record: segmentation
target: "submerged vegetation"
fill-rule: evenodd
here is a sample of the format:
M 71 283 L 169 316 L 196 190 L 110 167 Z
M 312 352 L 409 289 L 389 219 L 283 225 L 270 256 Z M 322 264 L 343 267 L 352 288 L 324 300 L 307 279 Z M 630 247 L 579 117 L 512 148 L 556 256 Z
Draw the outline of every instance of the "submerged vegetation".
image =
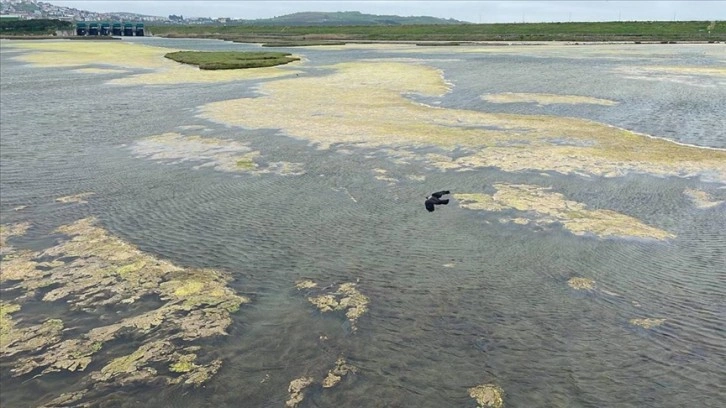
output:
M 468 389 L 470 397 L 476 400 L 477 404 L 477 408 L 502 408 L 504 405 L 503 398 L 504 392 L 499 386 L 492 384 L 484 384 Z
M 454 197 L 460 201 L 463 208 L 496 212 L 515 210 L 527 214 L 531 214 L 531 219 L 525 219 L 520 222 L 516 219 L 505 220 L 524 224 L 547 225 L 561 223 L 563 227 L 576 235 L 584 235 L 591 234 L 601 237 L 632 237 L 665 240 L 676 236 L 664 230 L 649 226 L 632 217 L 609 210 L 599 209 L 589 209 L 584 204 L 566 199 L 562 194 L 549 191 L 550 189 L 532 185 L 522 185 L 494 184 L 497 191 L 494 195 L 480 194 L 455 194 Z
M 350 323 L 352 332 L 357 330 L 357 320 L 368 310 L 369 298 L 360 293 L 356 287 L 356 283 L 343 283 L 339 285 L 337 290 L 324 292 L 316 295 L 308 297 L 308 301 L 314 305 L 322 312 L 344 311 Z M 299 282 L 297 285 L 298 289 L 308 289 L 312 292 L 317 286 L 306 282 Z
M 266 162 L 259 151 L 252 150 L 248 143 L 240 142 L 234 140 L 197 136 L 199 135 L 187 136 L 177 133 L 166 133 L 141 139 L 132 144 L 131 149 L 136 157 L 171 163 L 195 163 L 194 169 L 206 167 L 213 168 L 217 171 L 256 174 L 299 175 L 305 172 L 301 163 L 282 162 Z
M 300 59 L 292 56 L 288 53 L 276 52 L 232 52 L 234 51 L 222 52 L 188 51 L 177 51 L 165 55 L 165 57 L 181 63 L 195 65 L 204 70 L 243 69 L 267 67 L 286 64 L 295 61 Z
M 650 329 L 661 326 L 667 319 L 661 318 L 634 318 L 629 320 L 629 323 L 632 325 L 641 327 L 646 329 Z
M 605 99 L 573 95 L 564 95 L 537 93 L 501 93 L 497 94 L 490 94 L 482 95 L 482 99 L 488 102 L 495 103 L 535 103 L 539 105 L 562 104 L 593 104 L 607 106 L 612 106 L 617 104 L 617 102 Z
M 591 279 L 580 277 L 573 277 L 568 280 L 568 285 L 572 288 L 578 290 L 593 290 L 595 286 L 595 282 Z
M 443 149 L 442 153 L 431 153 L 422 158 L 439 169 L 461 171 L 479 168 L 495 167 L 508 172 L 530 170 L 615 177 L 636 173 L 685 177 L 704 174 L 715 180 L 726 180 L 726 151 L 680 145 L 668 140 L 654 138 L 586 119 L 556 116 L 498 113 L 437 107 L 413 102 L 406 94 L 441 97 L 451 89 L 440 70 L 421 64 L 363 61 L 332 65 L 330 75 L 287 78 L 260 84 L 258 96 L 209 103 L 200 108 L 200 116 L 218 123 L 252 129 L 277 128 L 289 136 L 311 142 L 324 149 L 336 144 L 347 143 L 360 146 L 384 148 L 396 147 L 401 152 L 411 147 L 435 146 Z M 718 81 L 726 72 L 717 71 L 706 75 Z M 482 47 L 482 52 L 509 47 Z M 456 155 L 449 152 L 459 149 Z
M 228 276 L 217 270 L 182 268 L 142 252 L 130 244 L 108 233 L 91 217 L 57 228 L 56 233 L 68 236 L 56 245 L 41 251 L 6 252 L 3 256 L 3 272 L 0 276 L 3 291 L 22 291 L 25 295 L 17 298 L 14 303 L 0 303 L 0 357 L 14 356 L 11 376 L 20 376 L 35 372 L 38 376 L 59 371 L 85 371 L 91 362 L 101 362 L 110 357 L 99 369 L 88 374 L 83 382 L 86 389 L 72 395 L 73 402 L 88 397 L 88 393 L 103 392 L 104 387 L 148 382 L 199 386 L 219 370 L 223 361 L 211 358 L 198 340 L 227 334 L 226 329 L 231 323 L 231 314 L 250 300 L 236 294 L 227 286 Z M 65 331 L 62 319 L 48 319 L 37 323 L 13 320 L 11 315 L 22 312 L 24 303 L 34 299 L 50 302 L 62 301 L 64 306 L 98 317 L 100 321 L 87 332 Z M 109 322 L 99 317 L 105 310 L 113 309 L 120 313 L 133 303 L 142 302 L 151 297 L 158 298 L 160 306 Z M 137 348 L 129 354 L 98 356 L 106 343 L 132 334 Z M 3 227 L 3 238 L 24 233 L 28 226 Z M 72 397 L 60 395 L 61 401 Z

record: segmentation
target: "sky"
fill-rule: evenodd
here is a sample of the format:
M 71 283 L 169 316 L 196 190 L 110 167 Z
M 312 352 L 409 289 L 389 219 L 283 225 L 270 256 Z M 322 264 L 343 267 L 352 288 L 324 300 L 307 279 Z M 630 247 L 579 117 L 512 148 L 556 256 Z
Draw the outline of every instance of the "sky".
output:
M 726 0 L 686 1 L 668 1 L 646 0 L 638 1 L 580 0 L 558 1 L 542 0 L 536 1 L 514 0 L 432 1 L 416 0 L 378 1 L 304 1 L 262 1 L 256 0 L 234 1 L 129 0 L 125 1 L 90 0 L 70 1 L 44 0 L 50 4 L 97 12 L 127 12 L 157 16 L 182 15 L 186 18 L 193 17 L 224 17 L 242 19 L 260 19 L 307 11 L 357 11 L 368 14 L 410 16 L 428 16 L 479 23 L 620 21 L 726 20 Z

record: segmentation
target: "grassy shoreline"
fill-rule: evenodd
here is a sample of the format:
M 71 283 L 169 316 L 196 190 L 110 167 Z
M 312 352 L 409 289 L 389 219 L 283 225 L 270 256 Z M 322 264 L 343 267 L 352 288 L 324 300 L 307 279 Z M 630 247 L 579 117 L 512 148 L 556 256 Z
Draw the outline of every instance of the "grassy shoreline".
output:
M 153 25 L 148 28 L 155 36 L 179 38 L 214 38 L 240 42 L 270 43 L 342 42 L 380 42 L 403 41 L 426 42 L 469 42 L 492 41 L 509 42 L 528 41 L 631 42 L 669 42 L 673 41 L 706 42 L 726 42 L 726 21 L 687 21 L 683 22 L 609 22 L 587 23 L 537 23 L 438 25 L 360 26 L 276 26 L 229 25 L 225 26 Z
M 412 42 L 424 45 L 454 45 L 474 42 L 509 43 L 536 42 L 581 42 L 672 43 L 676 42 L 701 43 L 726 43 L 726 21 L 717 21 L 597 22 L 474 24 L 439 25 L 346 26 L 219 25 L 147 25 L 147 31 L 156 37 L 217 39 L 245 43 L 259 43 L 269 46 L 291 46 L 351 43 L 375 43 Z M 12 39 L 16 38 L 31 39 L 32 35 L 15 36 L 4 33 L 0 38 Z M 54 38 L 75 38 L 59 36 Z

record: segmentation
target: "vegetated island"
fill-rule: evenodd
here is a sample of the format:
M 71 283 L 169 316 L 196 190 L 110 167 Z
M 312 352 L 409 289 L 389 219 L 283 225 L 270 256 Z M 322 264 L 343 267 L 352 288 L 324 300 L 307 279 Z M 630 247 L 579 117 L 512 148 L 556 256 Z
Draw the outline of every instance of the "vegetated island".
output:
M 278 52 L 213 52 L 191 51 L 179 51 L 165 54 L 165 57 L 181 63 L 195 65 L 204 70 L 243 69 L 266 67 L 281 65 L 300 60 L 288 53 Z

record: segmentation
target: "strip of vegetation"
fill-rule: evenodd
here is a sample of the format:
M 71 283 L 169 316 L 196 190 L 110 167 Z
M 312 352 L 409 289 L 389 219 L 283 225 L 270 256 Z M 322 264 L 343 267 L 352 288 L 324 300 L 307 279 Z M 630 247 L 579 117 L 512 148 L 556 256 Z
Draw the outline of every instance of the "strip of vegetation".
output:
M 168 37 L 205 38 L 223 38 L 241 42 L 264 42 L 259 39 L 266 38 L 268 43 L 273 39 L 296 41 L 332 40 L 343 41 L 545 41 L 726 41 L 726 21 L 680 21 L 630 22 L 546 23 L 419 25 L 375 26 L 296 26 L 228 25 L 224 26 L 204 25 L 199 26 L 183 25 L 155 25 L 150 28 L 156 36 Z
M 179 51 L 179 52 L 166 53 L 165 57 L 181 63 L 195 65 L 204 70 L 237 69 L 245 69 L 252 68 L 267 67 L 286 64 L 290 62 L 299 60 L 299 58 L 290 56 L 292 54 L 279 52 L 212 52 L 190 51 Z
M 313 46 L 336 45 L 345 45 L 347 42 L 335 41 L 314 41 L 302 40 L 300 41 L 279 41 L 263 42 L 262 45 L 264 47 L 286 47 L 309 46 Z M 232 40 L 239 43 L 240 41 Z
M 12 20 L 0 19 L 0 33 L 4 34 L 19 35 L 48 35 L 55 34 L 56 31 L 62 31 L 73 30 L 74 26 L 71 22 L 53 19 Z
M 428 42 L 426 43 L 416 43 L 417 46 L 457 46 L 461 44 L 458 42 Z

